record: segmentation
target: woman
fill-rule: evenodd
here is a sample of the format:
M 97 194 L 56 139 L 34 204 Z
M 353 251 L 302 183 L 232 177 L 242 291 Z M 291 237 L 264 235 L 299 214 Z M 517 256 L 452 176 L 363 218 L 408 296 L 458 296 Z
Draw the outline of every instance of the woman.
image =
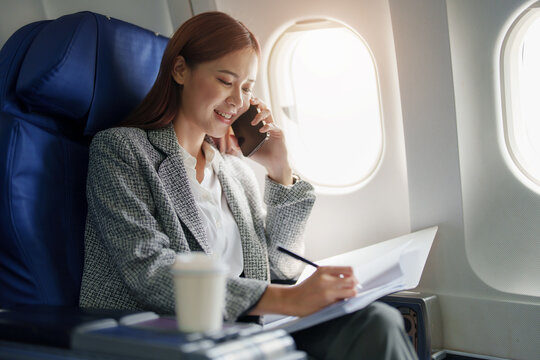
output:
M 91 146 L 87 189 L 88 213 L 85 241 L 85 261 L 80 300 L 81 307 L 151 310 L 161 313 L 174 313 L 173 283 L 169 271 L 177 253 L 195 251 L 219 254 L 229 264 L 224 318 L 235 322 L 240 316 L 273 313 L 301 316 L 310 314 L 332 303 L 355 295 L 356 281 L 350 267 L 321 267 L 306 281 L 291 287 L 268 284 L 271 279 L 296 279 L 301 268 L 301 263 L 276 251 L 277 244 L 298 252 L 304 251 L 301 235 L 315 199 L 312 185 L 293 176 L 282 131 L 275 125 L 270 110 L 251 94 L 259 67 L 260 47 L 254 35 L 241 23 L 223 13 L 211 12 L 195 16 L 182 25 L 170 40 L 163 56 L 159 74 L 149 94 L 120 127 L 106 130 L 96 135 Z M 251 105 L 256 105 L 260 111 L 252 125 L 265 121 L 260 131 L 269 133 L 269 140 L 251 158 L 267 169 L 264 198 L 265 210 L 253 174 L 240 156 L 237 142 L 229 126 Z M 373 331 L 379 323 L 385 338 L 390 327 L 398 329 L 401 318 L 394 310 L 380 305 L 374 305 L 356 315 L 324 324 L 344 329 L 359 321 Z M 297 345 L 317 356 L 323 356 L 330 344 L 341 347 L 362 346 L 365 351 L 371 340 L 358 341 L 359 334 L 346 341 L 347 336 L 336 337 L 322 349 L 308 349 L 314 337 L 328 338 L 328 332 L 321 326 L 297 334 Z M 218 152 L 213 140 L 220 146 Z

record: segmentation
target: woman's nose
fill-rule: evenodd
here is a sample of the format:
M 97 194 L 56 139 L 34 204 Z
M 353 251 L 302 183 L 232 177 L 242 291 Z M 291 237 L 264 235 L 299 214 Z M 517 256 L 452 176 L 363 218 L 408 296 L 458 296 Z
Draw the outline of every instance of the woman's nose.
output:
M 238 109 L 243 107 L 243 100 L 242 96 L 241 89 L 233 89 L 230 94 L 226 101 L 229 104 L 234 106 Z

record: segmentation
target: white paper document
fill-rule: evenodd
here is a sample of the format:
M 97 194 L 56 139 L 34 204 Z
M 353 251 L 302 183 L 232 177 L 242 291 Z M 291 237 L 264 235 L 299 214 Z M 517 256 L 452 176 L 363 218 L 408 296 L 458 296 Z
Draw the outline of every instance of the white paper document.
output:
M 353 266 L 355 275 L 359 282 L 358 292 L 356 297 L 344 300 L 329 306 L 313 314 L 301 318 L 289 316 L 271 316 L 271 322 L 265 323 L 264 328 L 269 329 L 283 328 L 289 332 L 294 332 L 361 309 L 378 299 L 394 292 L 415 288 L 418 284 L 438 227 L 429 228 L 336 256 L 316 262 L 318 265 Z M 297 282 L 302 281 L 308 277 L 316 270 L 312 266 L 307 266 Z

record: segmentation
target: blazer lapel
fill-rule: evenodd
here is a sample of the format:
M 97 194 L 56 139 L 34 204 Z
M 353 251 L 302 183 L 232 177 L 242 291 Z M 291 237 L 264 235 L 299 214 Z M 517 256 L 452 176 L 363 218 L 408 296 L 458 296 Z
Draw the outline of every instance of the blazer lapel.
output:
M 153 146 L 165 153 L 167 156 L 158 167 L 158 174 L 166 190 L 172 201 L 175 210 L 179 218 L 189 230 L 195 238 L 205 253 L 211 253 L 206 234 L 195 200 L 190 187 L 182 156 L 173 127 L 170 125 L 162 129 L 152 130 L 148 130 L 148 137 Z
M 264 280 L 269 280 L 270 276 L 268 263 L 266 259 L 268 258 L 266 247 L 260 242 L 260 238 L 255 229 L 251 216 L 249 203 L 241 184 L 236 180 L 225 162 L 221 160 L 219 168 L 218 177 L 230 209 L 237 224 L 240 232 L 243 252 L 244 274 L 246 278 L 252 278 Z

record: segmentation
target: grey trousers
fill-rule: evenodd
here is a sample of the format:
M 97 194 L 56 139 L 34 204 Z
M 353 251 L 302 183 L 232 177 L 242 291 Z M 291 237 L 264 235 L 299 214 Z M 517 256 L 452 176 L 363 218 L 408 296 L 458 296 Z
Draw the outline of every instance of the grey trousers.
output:
M 403 319 L 398 310 L 383 303 L 375 302 L 367 307 L 354 313 L 343 316 L 304 330 L 291 334 L 295 341 L 298 349 L 304 351 L 313 359 L 324 360 L 354 359 L 377 360 L 400 360 L 417 359 L 416 353 L 404 329 Z

